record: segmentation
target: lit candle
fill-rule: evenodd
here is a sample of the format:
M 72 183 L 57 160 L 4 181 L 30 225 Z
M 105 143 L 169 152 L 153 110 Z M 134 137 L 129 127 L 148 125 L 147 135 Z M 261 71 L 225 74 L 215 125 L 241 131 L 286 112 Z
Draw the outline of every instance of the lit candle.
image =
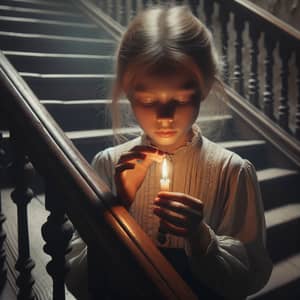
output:
M 161 191 L 169 191 L 170 181 L 170 179 L 168 177 L 168 166 L 166 157 L 164 157 L 162 163 L 162 178 L 160 180 L 160 185 Z
M 168 165 L 166 157 L 164 157 L 162 163 L 162 176 L 160 180 L 160 185 L 161 191 L 169 191 L 170 185 L 170 180 L 168 176 Z M 165 244 L 167 240 L 166 233 L 167 235 L 167 233 L 160 225 L 158 231 L 157 236 L 157 240 L 158 240 L 160 244 Z

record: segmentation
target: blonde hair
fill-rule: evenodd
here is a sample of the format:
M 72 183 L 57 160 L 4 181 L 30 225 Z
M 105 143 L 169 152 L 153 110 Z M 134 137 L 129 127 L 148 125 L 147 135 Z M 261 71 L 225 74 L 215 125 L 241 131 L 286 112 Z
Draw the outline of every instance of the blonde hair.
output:
M 211 34 L 207 27 L 193 15 L 189 8 L 185 6 L 160 7 L 152 7 L 142 12 L 132 20 L 122 38 L 117 51 L 116 68 L 116 79 L 113 87 L 112 104 L 113 129 L 115 134 L 118 135 L 117 131 L 120 127 L 120 114 L 117 103 L 122 93 L 126 93 L 134 84 L 135 80 L 147 72 L 151 72 L 157 74 L 163 70 L 171 71 L 179 65 L 183 65 L 189 69 L 194 73 L 200 84 L 202 96 L 202 100 L 206 97 L 220 70 L 220 65 Z

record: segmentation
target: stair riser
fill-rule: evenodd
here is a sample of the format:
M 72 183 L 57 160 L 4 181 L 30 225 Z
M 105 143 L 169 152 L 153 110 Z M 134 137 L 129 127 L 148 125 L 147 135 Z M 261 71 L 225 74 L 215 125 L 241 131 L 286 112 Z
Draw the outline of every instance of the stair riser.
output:
M 11 10 L 7 10 L 0 7 L 0 16 L 17 17 L 36 18 L 41 19 L 54 20 L 72 22 L 84 22 L 84 23 L 88 20 L 82 15 L 63 15 L 52 13 L 50 14 L 46 12 L 48 11 L 42 12 L 43 11 L 38 12 L 32 11 L 15 11 L 13 10 L 13 6 Z M 2 6 L 2 1 L 1 4 Z
M 277 288 L 266 293 L 261 295 L 257 295 L 256 297 L 250 299 L 261 300 L 299 300 L 300 298 L 300 279 L 297 279 L 295 280 Z
M 299 201 L 299 176 L 296 175 L 286 176 L 287 177 L 276 178 L 260 182 L 261 192 L 265 210 L 273 209 L 274 208 L 288 203 L 292 203 L 294 201 Z
M 106 128 L 111 128 L 111 109 L 109 103 L 101 103 L 97 104 L 57 104 L 46 104 L 45 106 L 57 122 L 63 129 L 64 131 L 87 130 Z M 124 109 L 129 110 L 129 102 L 125 103 L 121 103 L 122 110 Z
M 268 228 L 267 233 L 267 248 L 269 252 L 271 258 L 273 262 L 276 262 L 294 254 L 300 251 L 300 237 L 299 233 L 300 227 L 300 219 L 296 219 L 289 222 Z
M 0 25 L 1 31 L 13 32 L 24 33 L 45 34 L 65 36 L 72 36 L 90 38 L 112 38 L 109 34 L 97 28 L 84 28 L 77 26 L 67 26 L 55 24 L 50 24 L 22 22 L 9 21 L 5 20 L 0 20 Z
M 105 136 L 101 137 L 94 138 L 78 139 L 74 139 L 73 142 L 78 149 L 89 162 L 91 162 L 93 158 L 98 152 L 107 148 L 114 145 L 115 141 L 113 136 Z
M 106 99 L 110 98 L 111 88 L 108 87 L 112 84 L 112 78 L 74 78 L 70 79 L 64 78 L 55 79 L 49 78 L 45 79 L 33 78 L 24 78 L 27 82 L 39 99 L 45 99 L 74 100 L 77 99 L 99 99 L 103 98 Z
M 19 72 L 43 73 L 52 74 L 100 74 L 112 74 L 114 70 L 113 69 L 113 58 L 94 59 L 96 58 L 70 58 L 48 57 L 33 57 L 27 56 L 5 55 Z
M 243 158 L 249 160 L 254 166 L 256 170 L 260 170 L 264 168 L 265 166 L 266 156 L 265 149 L 265 145 L 258 145 L 256 146 L 250 146 L 238 148 L 232 148 L 228 149 L 238 154 Z
M 76 41 L 60 39 L 56 40 L 57 39 L 44 38 L 40 37 L 36 38 L 32 37 L 6 36 L 0 35 L 1 50 L 20 51 L 38 52 L 49 53 L 68 53 L 79 54 L 112 55 L 115 51 L 115 47 L 114 43 L 89 42 L 85 41 Z

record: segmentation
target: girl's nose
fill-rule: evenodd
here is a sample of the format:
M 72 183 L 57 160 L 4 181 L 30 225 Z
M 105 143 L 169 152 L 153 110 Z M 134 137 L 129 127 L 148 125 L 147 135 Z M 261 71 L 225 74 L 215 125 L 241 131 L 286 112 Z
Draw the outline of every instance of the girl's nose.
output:
M 172 119 L 174 118 L 157 118 L 157 122 L 160 128 L 171 128 L 174 120 Z

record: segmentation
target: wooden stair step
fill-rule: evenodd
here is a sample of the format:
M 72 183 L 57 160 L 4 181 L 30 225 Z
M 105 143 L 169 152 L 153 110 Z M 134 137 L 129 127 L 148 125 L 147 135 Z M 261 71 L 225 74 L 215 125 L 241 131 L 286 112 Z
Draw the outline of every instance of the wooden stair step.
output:
M 108 39 L 91 38 L 75 37 L 56 35 L 10 32 L 0 31 L 0 38 L 1 50 L 12 51 L 46 52 L 61 53 L 97 54 L 101 53 L 103 55 L 111 55 L 115 50 L 115 41 Z
M 250 300 L 256 299 L 259 300 L 281 300 L 285 299 L 292 300 L 300 300 L 300 254 L 298 254 L 291 256 L 280 262 L 275 264 L 270 278 L 266 286 L 262 290 L 246 299 Z
M 45 9 L 54 9 L 65 10 L 74 12 L 78 12 L 78 8 L 73 4 L 68 1 L 64 0 L 65 1 L 55 0 L 48 1 L 40 0 L 1 0 L 1 4 L 4 5 L 22 7 L 26 8 Z
M 78 22 L 85 21 L 89 20 L 83 14 L 59 9 L 55 9 L 55 6 L 53 9 L 35 8 L 28 8 L 20 6 L 2 5 L 1 1 L 0 10 L 0 16 L 21 17 L 36 18 L 36 17 L 44 19 L 53 20 L 60 20 Z
M 96 153 L 100 151 L 113 145 L 115 141 L 113 131 L 112 129 L 96 129 L 94 130 L 86 130 L 74 131 L 66 132 L 67 135 L 72 141 L 78 149 L 89 162 L 91 162 Z M 140 135 L 141 129 L 136 127 L 137 128 L 122 128 L 119 132 L 128 137 L 132 137 Z
M 106 31 L 102 30 L 94 24 L 83 22 L 75 22 L 55 20 L 50 20 L 34 18 L 15 17 L 7 16 L 0 16 L 0 27 L 2 31 L 23 33 L 44 34 L 56 35 L 80 37 L 101 38 L 112 38 Z
M 99 55 L 77 54 L 55 53 L 21 52 L 23 51 L 2 51 L 5 55 L 19 72 L 32 73 L 55 73 L 74 74 L 78 73 L 85 74 L 101 73 L 103 74 L 108 73 L 112 74 L 113 70 L 114 57 L 110 55 Z
M 294 170 L 279 168 L 266 168 L 268 169 L 259 170 L 257 173 L 258 180 L 260 184 L 265 210 L 268 210 L 280 206 L 287 204 L 289 201 L 293 200 L 297 201 L 297 197 L 299 181 L 299 172 Z
M 299 233 L 300 225 L 300 203 L 292 203 L 286 205 L 280 206 L 265 212 L 266 223 L 267 229 L 267 247 L 273 262 L 281 260 L 296 253 L 300 252 L 300 237 Z
M 228 140 L 230 141 L 225 141 L 218 143 L 222 146 L 238 154 L 243 158 L 249 160 L 255 166 L 256 170 L 259 170 L 266 167 L 266 159 L 265 150 L 266 142 L 263 140 Z
M 48 98 L 65 100 L 88 99 L 107 98 L 110 94 L 113 79 L 115 75 L 107 74 L 49 74 L 27 73 L 20 72 L 20 74 L 25 80 L 39 99 L 50 99 Z

